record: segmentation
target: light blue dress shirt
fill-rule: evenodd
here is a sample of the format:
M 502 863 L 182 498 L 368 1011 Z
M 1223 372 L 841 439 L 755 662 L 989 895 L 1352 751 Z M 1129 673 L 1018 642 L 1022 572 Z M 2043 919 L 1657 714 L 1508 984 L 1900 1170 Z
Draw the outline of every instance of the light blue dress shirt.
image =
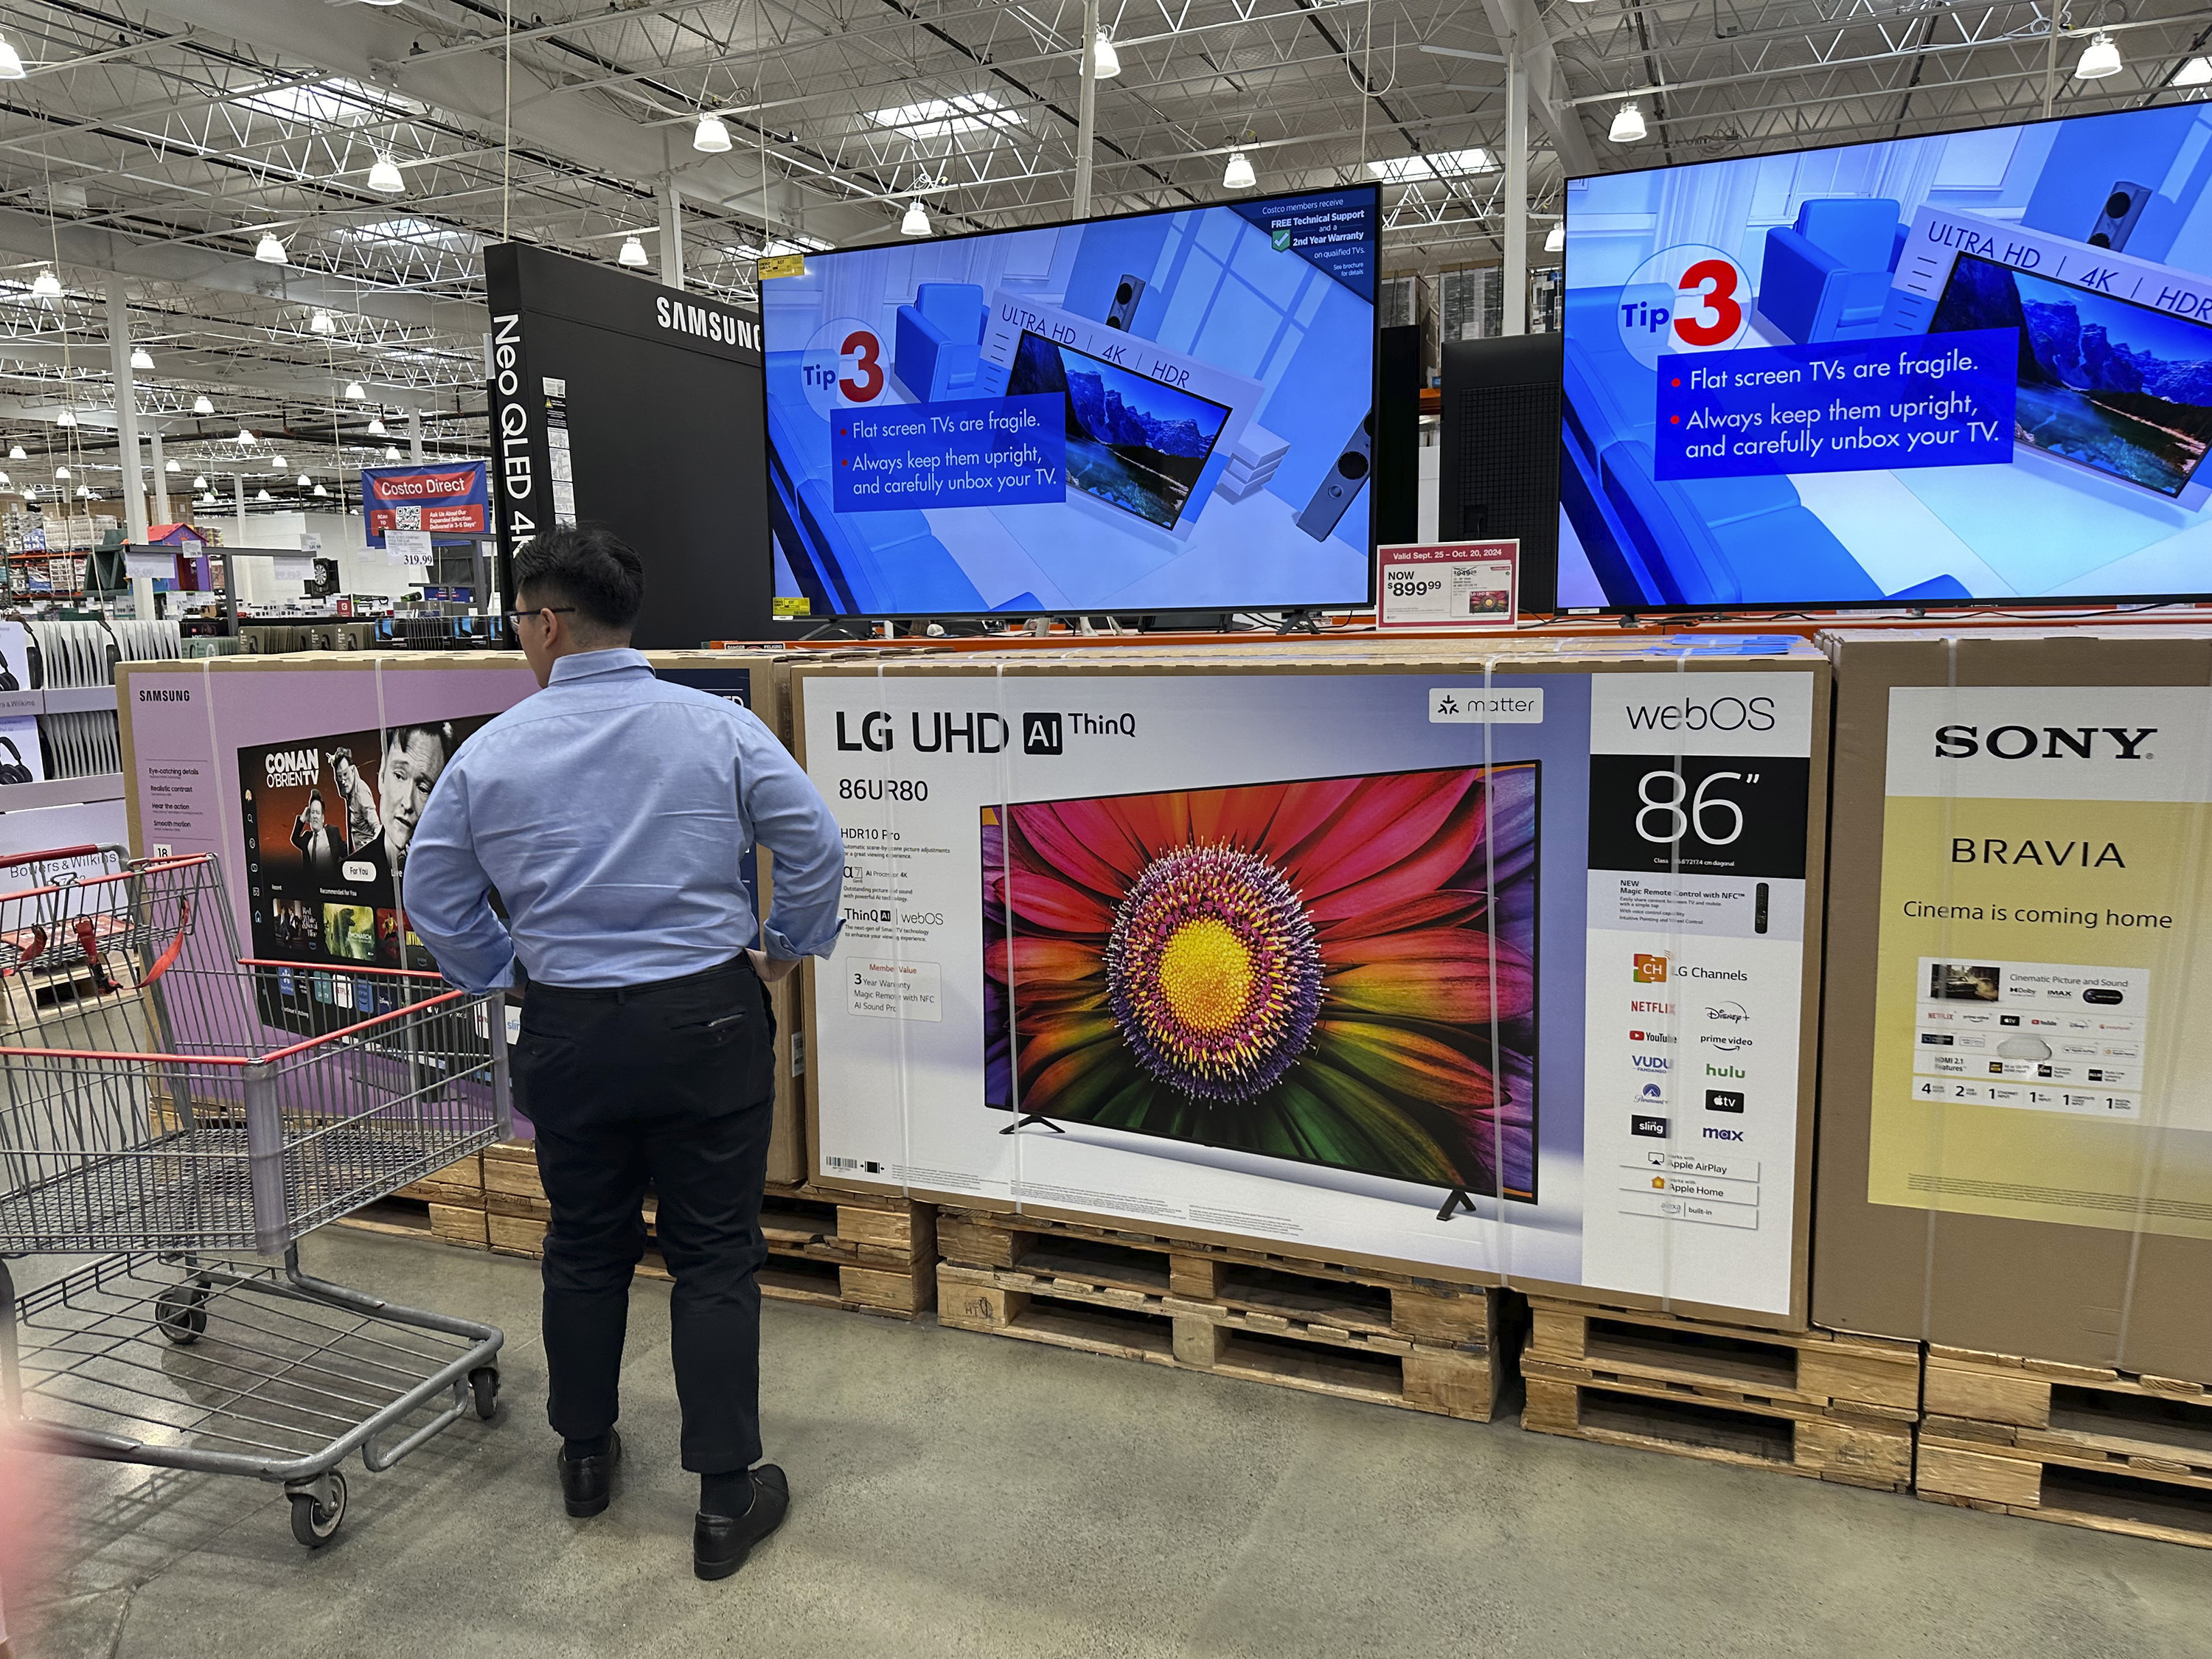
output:
M 773 902 L 763 931 L 772 957 L 827 956 L 837 940 L 843 864 L 841 830 L 797 763 L 756 716 L 733 702 L 658 680 L 639 651 L 611 648 L 557 659 L 548 686 L 471 735 L 439 779 L 406 853 L 401 896 L 409 922 L 449 979 L 475 992 L 510 986 L 518 955 L 531 980 L 566 988 L 647 984 L 716 967 L 754 944 L 757 929 L 739 863 L 756 840 L 773 854 Z M 487 897 L 495 889 L 508 913 L 504 927 Z

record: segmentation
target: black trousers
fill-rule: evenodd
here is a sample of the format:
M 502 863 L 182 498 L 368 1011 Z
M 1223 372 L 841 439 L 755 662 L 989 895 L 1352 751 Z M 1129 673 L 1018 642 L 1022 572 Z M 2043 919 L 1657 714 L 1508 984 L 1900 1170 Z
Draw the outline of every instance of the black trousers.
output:
M 744 957 L 684 978 L 612 990 L 530 986 L 512 1072 L 518 1106 L 536 1127 L 539 1170 L 552 1214 L 544 1243 L 543 1330 L 550 1371 L 549 1421 L 564 1438 L 594 1438 L 615 1424 L 630 1280 L 647 1241 L 641 1208 L 649 1182 L 656 1192 L 655 1231 L 675 1284 L 672 1297 L 672 1356 L 682 1413 L 682 1465 L 702 1474 L 745 1470 L 761 1457 L 758 1416 L 759 1293 L 755 1274 L 767 1255 L 759 1223 L 773 1108 L 773 1025 L 764 988 Z

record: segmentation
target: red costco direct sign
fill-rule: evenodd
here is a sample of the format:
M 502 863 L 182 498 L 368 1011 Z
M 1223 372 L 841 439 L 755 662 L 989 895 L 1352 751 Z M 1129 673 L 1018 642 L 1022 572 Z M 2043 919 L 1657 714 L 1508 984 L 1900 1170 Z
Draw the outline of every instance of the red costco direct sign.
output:
M 489 485 L 486 463 L 474 462 L 457 465 L 364 469 L 362 477 L 368 542 L 380 547 L 386 532 L 395 529 L 454 536 L 489 534 Z

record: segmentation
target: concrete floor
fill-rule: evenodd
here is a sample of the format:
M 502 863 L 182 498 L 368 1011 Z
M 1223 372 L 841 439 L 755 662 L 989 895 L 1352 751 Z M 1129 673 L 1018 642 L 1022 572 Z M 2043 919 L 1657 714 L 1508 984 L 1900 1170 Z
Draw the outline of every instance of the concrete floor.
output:
M 72 1462 L 54 1466 L 72 1517 L 57 1533 L 54 1580 L 20 1651 L 30 1659 L 227 1659 L 441 1656 L 773 1656 L 773 1659 L 1352 1655 L 1899 1656 L 1955 1652 L 2141 1659 L 2212 1651 L 2212 1555 L 1802 1480 L 1120 1363 L 1024 1342 L 771 1303 L 764 1335 L 768 1442 L 793 1482 L 793 1518 L 734 1580 L 702 1585 L 688 1571 L 694 1485 L 677 1469 L 664 1285 L 641 1283 L 634 1300 L 623 1481 L 606 1516 L 574 1523 L 561 1514 L 544 1424 L 534 1263 L 336 1231 L 307 1242 L 307 1267 L 338 1281 L 505 1326 L 505 1407 L 494 1425 L 465 1422 L 386 1475 L 353 1471 L 351 1510 L 338 1540 L 313 1555 L 291 1542 L 282 1497 L 256 1483 Z

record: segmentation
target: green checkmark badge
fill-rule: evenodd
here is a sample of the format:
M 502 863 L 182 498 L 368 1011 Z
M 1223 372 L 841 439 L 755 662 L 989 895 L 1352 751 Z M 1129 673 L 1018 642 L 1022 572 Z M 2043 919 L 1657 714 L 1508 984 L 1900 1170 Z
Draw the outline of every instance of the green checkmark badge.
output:
M 1273 251 L 1281 252 L 1290 251 L 1292 244 L 1292 231 L 1289 228 L 1277 228 L 1270 234 Z

